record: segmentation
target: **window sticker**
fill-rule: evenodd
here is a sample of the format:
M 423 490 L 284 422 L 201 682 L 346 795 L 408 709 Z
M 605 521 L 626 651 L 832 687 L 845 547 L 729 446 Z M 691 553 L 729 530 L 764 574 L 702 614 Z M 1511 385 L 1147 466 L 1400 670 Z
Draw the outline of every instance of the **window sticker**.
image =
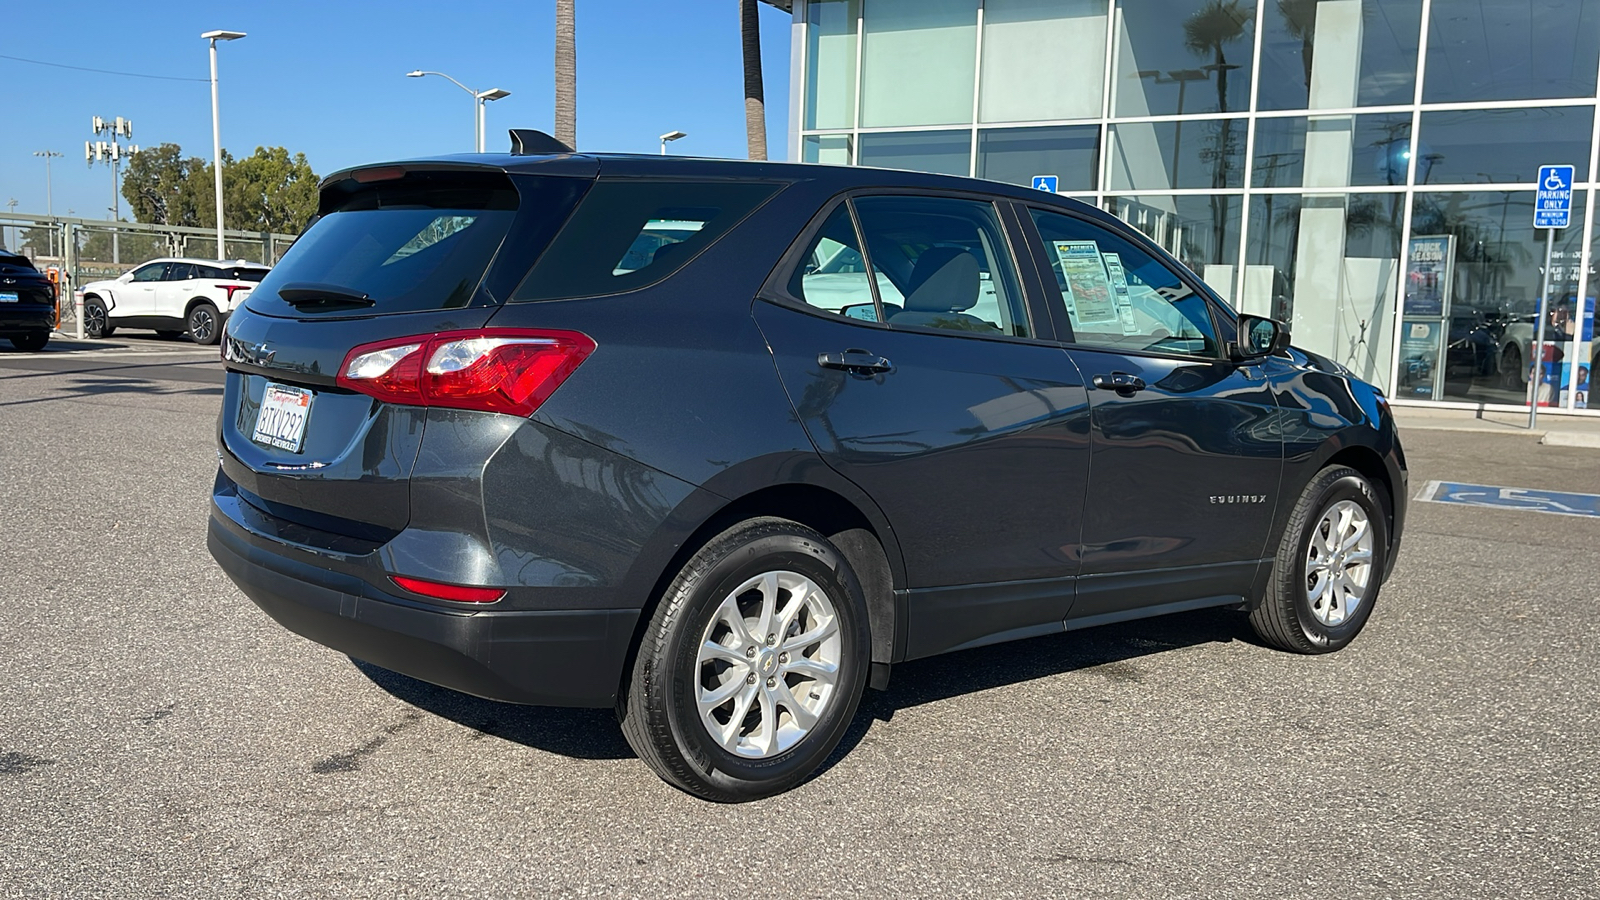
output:
M 1106 252 L 1103 257 L 1108 274 L 1124 336 L 1139 333 L 1131 300 L 1126 273 L 1118 254 Z
M 1095 241 L 1055 241 L 1054 244 L 1063 273 L 1068 283 L 1073 300 L 1069 308 L 1074 324 L 1096 325 L 1116 322 L 1118 317 L 1105 264 Z

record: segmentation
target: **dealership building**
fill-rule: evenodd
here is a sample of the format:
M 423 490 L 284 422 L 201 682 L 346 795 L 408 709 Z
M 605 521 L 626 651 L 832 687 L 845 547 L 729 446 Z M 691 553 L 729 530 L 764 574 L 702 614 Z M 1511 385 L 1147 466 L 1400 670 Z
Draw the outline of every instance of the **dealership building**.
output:
M 1404 402 L 1515 409 L 1535 394 L 1542 406 L 1580 413 L 1586 409 L 1596 283 L 1591 261 L 1600 72 L 1600 0 L 767 0 L 792 12 L 790 159 L 923 170 L 1050 188 L 1106 210 L 1167 248 L 1238 309 L 1288 321 L 1297 344 L 1339 361 Z M 1546 231 L 1534 228 L 1542 164 L 1571 164 L 1568 225 L 1554 231 L 1545 346 L 1532 345 L 1545 265 Z

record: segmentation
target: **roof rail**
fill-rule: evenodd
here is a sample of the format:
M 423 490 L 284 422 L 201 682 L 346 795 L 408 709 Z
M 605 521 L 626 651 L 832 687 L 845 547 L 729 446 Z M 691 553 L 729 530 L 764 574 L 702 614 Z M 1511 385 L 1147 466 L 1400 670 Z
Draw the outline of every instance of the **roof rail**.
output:
M 511 155 L 533 155 L 559 153 L 574 153 L 573 149 L 550 135 L 541 131 L 530 129 L 509 129 L 512 144 Z

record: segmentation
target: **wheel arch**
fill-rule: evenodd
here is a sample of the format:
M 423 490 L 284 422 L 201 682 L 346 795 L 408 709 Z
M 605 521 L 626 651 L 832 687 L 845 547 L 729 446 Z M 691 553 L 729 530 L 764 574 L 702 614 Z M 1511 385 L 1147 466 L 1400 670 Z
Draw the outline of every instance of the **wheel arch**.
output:
M 184 318 L 186 324 L 188 316 L 193 312 L 195 307 L 202 303 L 210 304 L 214 309 L 218 310 L 218 316 L 222 315 L 221 306 L 215 301 L 205 296 L 197 296 L 190 299 L 186 304 L 184 308 Z
M 741 521 L 763 517 L 783 518 L 810 527 L 827 537 L 843 555 L 860 580 L 865 597 L 872 640 L 871 658 L 874 665 L 890 663 L 904 652 L 905 621 L 898 608 L 895 587 L 901 577 L 898 546 L 885 523 L 830 487 L 807 482 L 790 482 L 759 487 L 723 503 L 702 518 L 677 547 L 654 580 L 640 614 L 620 678 L 618 700 L 622 704 L 643 634 L 674 578 L 691 557 L 711 539 Z
M 1317 471 L 1336 465 L 1352 468 L 1374 485 L 1384 508 L 1387 542 L 1392 546 L 1396 535 L 1396 487 L 1390 473 L 1381 456 L 1375 449 L 1361 444 L 1349 444 L 1335 451 L 1317 467 Z

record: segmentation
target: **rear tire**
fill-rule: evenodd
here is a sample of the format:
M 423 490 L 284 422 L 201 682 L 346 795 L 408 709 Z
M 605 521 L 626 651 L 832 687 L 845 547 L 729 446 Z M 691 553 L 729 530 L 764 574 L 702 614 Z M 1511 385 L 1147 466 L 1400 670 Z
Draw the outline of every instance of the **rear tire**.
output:
M 815 530 L 785 519 L 761 518 L 742 522 L 712 539 L 690 558 L 667 589 L 644 632 L 627 689 L 618 709 L 624 735 L 643 761 L 665 781 L 695 796 L 718 802 L 745 802 L 784 792 L 808 778 L 836 748 L 853 719 L 867 679 L 871 639 L 862 587 L 843 555 Z
M 187 318 L 188 331 L 194 343 L 202 345 L 213 345 L 220 339 L 221 327 L 220 316 L 215 306 L 209 302 L 203 301 L 194 306 L 189 312 Z
M 107 309 L 98 297 L 90 297 L 85 300 L 83 313 L 84 319 L 84 336 L 94 339 L 108 338 L 114 333 L 115 329 L 110 323 Z
M 1332 465 L 1319 472 L 1306 487 L 1293 510 L 1278 549 L 1266 597 L 1250 613 L 1249 619 L 1257 635 L 1266 643 L 1286 651 L 1311 654 L 1334 652 L 1349 643 L 1363 628 L 1374 608 L 1387 562 L 1389 539 L 1384 509 L 1371 483 L 1354 469 Z
M 50 338 L 50 331 L 38 331 L 9 337 L 9 341 L 17 350 L 27 352 L 35 352 L 43 349 L 47 344 Z

